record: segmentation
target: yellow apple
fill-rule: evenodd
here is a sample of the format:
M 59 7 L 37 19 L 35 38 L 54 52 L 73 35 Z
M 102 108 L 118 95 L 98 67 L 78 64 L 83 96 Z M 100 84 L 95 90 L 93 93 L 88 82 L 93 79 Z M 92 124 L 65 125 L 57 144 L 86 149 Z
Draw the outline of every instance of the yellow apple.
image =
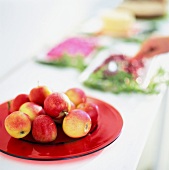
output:
M 90 132 L 94 130 L 97 126 L 98 124 L 99 110 L 98 106 L 94 103 L 90 102 L 85 102 L 87 103 L 80 103 L 77 107 L 77 109 L 79 109 L 83 110 L 88 113 L 90 117 L 92 122 L 92 126 Z
M 29 116 L 32 122 L 34 120 L 35 118 L 35 117 L 39 116 L 37 115 L 45 114 L 45 112 L 42 106 L 36 104 L 32 102 L 27 102 L 21 105 L 19 110 L 23 112 Z
M 85 93 L 82 89 L 78 88 L 71 88 L 69 89 L 64 93 L 69 97 L 69 98 L 75 105 L 76 106 L 81 103 L 82 103 L 86 102 L 87 98 Z
M 90 116 L 84 111 L 79 109 L 76 109 L 72 110 L 64 117 L 62 125 L 63 130 L 66 135 L 73 138 L 79 138 L 87 135 L 89 132 L 91 128 L 92 123 L 91 120 Z
M 4 122 L 5 128 L 9 135 L 15 138 L 22 138 L 26 136 L 31 130 L 31 121 L 29 117 L 29 116 L 24 113 L 20 111 L 16 111 L 14 112 L 13 112 L 6 117 Z

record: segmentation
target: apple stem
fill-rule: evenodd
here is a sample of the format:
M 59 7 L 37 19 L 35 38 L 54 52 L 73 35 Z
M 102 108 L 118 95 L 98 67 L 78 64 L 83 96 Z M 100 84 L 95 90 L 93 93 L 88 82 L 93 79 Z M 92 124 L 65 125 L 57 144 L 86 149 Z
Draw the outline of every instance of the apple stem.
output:
M 8 112 L 10 110 L 11 106 L 11 102 L 9 101 L 7 102 L 8 106 Z
M 67 111 L 63 111 L 64 114 L 67 115 L 68 115 L 68 112 Z

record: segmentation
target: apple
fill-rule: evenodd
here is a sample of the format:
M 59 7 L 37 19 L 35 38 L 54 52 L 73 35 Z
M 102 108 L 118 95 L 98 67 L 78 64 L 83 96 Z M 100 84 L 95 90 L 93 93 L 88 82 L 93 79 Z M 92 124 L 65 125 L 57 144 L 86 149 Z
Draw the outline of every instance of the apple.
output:
M 31 121 L 28 115 L 20 111 L 15 111 L 13 112 L 6 117 L 4 123 L 5 128 L 9 135 L 15 138 L 22 138 L 26 136 L 31 130 Z
M 39 87 L 32 88 L 29 94 L 29 99 L 30 101 L 42 106 L 44 105 L 44 100 L 45 100 L 47 96 L 48 96 L 53 92 L 46 86 L 37 86 Z
M 92 126 L 90 132 L 94 130 L 96 127 L 98 123 L 98 114 L 99 116 L 98 111 L 98 107 L 95 103 L 89 102 L 85 102 L 87 103 L 80 103 L 77 107 L 77 109 L 79 109 L 83 110 L 88 113 L 90 117 L 92 122 Z
M 32 124 L 32 135 L 35 140 L 39 142 L 44 143 L 51 142 L 55 140 L 57 136 L 57 128 L 55 123 L 51 117 L 47 115 L 40 115 L 38 116 L 37 116 L 34 120 Z
M 91 128 L 92 123 L 91 120 L 90 116 L 84 111 L 79 109 L 75 109 L 73 110 L 72 110 L 65 116 L 63 120 L 62 127 L 63 130 L 66 135 L 72 138 L 79 138 L 84 136 L 88 134 Z
M 71 104 L 69 98 L 63 93 L 62 93 L 57 92 L 53 93 L 46 98 L 44 102 L 44 109 L 46 113 L 47 114 L 52 117 L 54 118 L 58 118 L 58 117 L 62 116 L 63 113 L 70 111 L 71 108 Z
M 23 104 L 20 106 L 19 112 L 20 111 L 21 111 L 28 115 L 30 118 L 32 122 L 38 115 L 45 114 L 45 112 L 42 106 L 36 104 L 32 102 L 27 102 Z
M 64 93 L 69 97 L 69 98 L 75 105 L 76 106 L 81 103 L 82 103 L 86 102 L 87 98 L 85 93 L 82 89 L 78 88 L 71 88 L 69 89 Z
M 11 101 L 10 106 L 10 110 L 11 112 L 18 111 L 21 105 L 27 102 L 29 102 L 29 96 L 26 94 L 20 94 L 18 95 Z
M 71 101 L 70 102 L 70 106 L 71 104 L 70 110 L 74 110 L 76 108 L 75 104 Z

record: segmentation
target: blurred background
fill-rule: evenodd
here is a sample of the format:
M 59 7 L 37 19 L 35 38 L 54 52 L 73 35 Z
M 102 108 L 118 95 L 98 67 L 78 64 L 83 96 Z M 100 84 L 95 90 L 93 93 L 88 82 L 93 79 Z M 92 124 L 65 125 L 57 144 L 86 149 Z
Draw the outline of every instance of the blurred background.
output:
M 113 8 L 117 6 L 122 0 L 113 1 L 109 0 L 102 1 L 104 0 L 35 0 L 0 0 L 0 56 L 1 60 L 0 65 L 0 79 L 5 74 L 11 69 L 18 63 L 22 64 L 26 59 L 31 57 L 39 52 L 46 45 L 53 44 L 58 41 L 63 37 L 73 32 L 84 20 L 90 16 L 94 15 L 102 8 L 108 7 Z
M 0 0 L 0 71 L 0 81 L 2 81 L 19 67 L 22 67 L 23 64 L 32 57 L 39 53 L 45 46 L 49 46 L 54 44 L 64 37 L 77 30 L 78 27 L 86 20 L 95 16 L 104 9 L 113 9 L 117 8 L 130 10 L 134 14 L 134 18 L 142 18 L 150 20 L 154 17 L 164 16 L 168 13 L 168 0 L 151 0 L 147 1 L 135 0 L 126 1 L 118 0 Z M 163 117 L 158 117 L 152 129 L 152 131 L 149 137 L 138 166 L 138 170 L 144 170 L 157 169 L 161 167 L 159 170 L 168 170 L 161 168 L 164 166 L 169 168 L 168 161 L 163 159 L 164 158 L 169 157 L 168 148 L 166 151 L 167 142 L 159 142 L 159 134 L 162 134 L 158 130 L 160 126 L 158 119 L 163 119 Z M 160 33 L 169 35 L 168 27 L 162 25 Z M 157 152 L 157 147 L 160 143 L 163 146 Z M 165 131 L 165 141 L 168 141 L 167 134 Z M 169 108 L 165 108 L 165 112 L 169 114 Z M 164 131 L 168 128 L 167 126 Z

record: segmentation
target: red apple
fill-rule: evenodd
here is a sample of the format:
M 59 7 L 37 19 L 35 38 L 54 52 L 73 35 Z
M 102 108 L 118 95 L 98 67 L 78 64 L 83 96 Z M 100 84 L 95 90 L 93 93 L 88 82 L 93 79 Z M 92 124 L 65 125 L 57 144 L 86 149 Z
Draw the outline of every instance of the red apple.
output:
M 62 125 L 63 130 L 66 135 L 73 138 L 79 138 L 84 136 L 87 135 L 91 128 L 91 119 L 89 115 L 84 111 L 79 109 L 75 109 L 73 110 L 72 110 L 64 117 Z
M 18 111 L 21 105 L 27 102 L 29 102 L 29 98 L 27 94 L 20 94 L 18 95 L 11 101 L 10 106 L 10 110 L 11 112 Z
M 93 131 L 96 127 L 98 123 L 98 114 L 99 116 L 98 111 L 98 107 L 95 103 L 87 102 L 86 103 L 82 103 L 77 106 L 77 109 L 79 109 L 83 110 L 88 113 L 90 117 L 92 122 L 92 126 L 90 131 Z
M 57 128 L 55 123 L 51 117 L 47 115 L 40 115 L 38 116 L 37 116 L 34 120 L 32 124 L 32 135 L 35 140 L 39 142 L 44 143 L 51 142 L 55 140 L 57 136 Z
M 27 102 L 21 105 L 19 110 L 23 112 L 29 116 L 32 122 L 34 120 L 35 118 L 35 117 L 39 116 L 37 115 L 45 114 L 45 112 L 42 106 L 36 104 L 32 102 Z
M 47 114 L 52 117 L 55 118 L 59 118 L 57 117 L 63 116 L 61 115 L 65 112 L 68 112 L 71 108 L 71 104 L 69 99 L 64 93 L 60 93 L 57 92 L 53 93 L 46 98 L 44 102 L 44 109 L 46 113 Z
M 42 106 L 44 105 L 44 100 L 45 100 L 47 96 L 48 96 L 53 92 L 46 86 L 39 86 L 37 87 L 36 87 L 32 89 L 31 90 L 29 94 L 29 99 L 30 101 Z
M 26 136 L 31 130 L 31 121 L 29 117 L 29 116 L 24 113 L 20 111 L 17 111 L 13 112 L 9 115 L 6 117 L 4 122 L 5 128 L 9 135 L 15 138 L 22 138 Z
M 81 103 L 87 102 L 86 101 L 87 98 L 85 92 L 83 90 L 79 88 L 71 88 L 69 89 L 64 93 L 69 97 L 69 98 L 75 105 L 76 106 Z
M 62 124 L 64 118 L 66 114 L 64 113 L 66 112 L 61 112 L 58 117 L 53 117 L 53 119 L 56 123 L 61 124 Z M 73 102 L 70 101 L 70 104 L 71 106 L 69 111 L 75 109 L 76 108 Z

